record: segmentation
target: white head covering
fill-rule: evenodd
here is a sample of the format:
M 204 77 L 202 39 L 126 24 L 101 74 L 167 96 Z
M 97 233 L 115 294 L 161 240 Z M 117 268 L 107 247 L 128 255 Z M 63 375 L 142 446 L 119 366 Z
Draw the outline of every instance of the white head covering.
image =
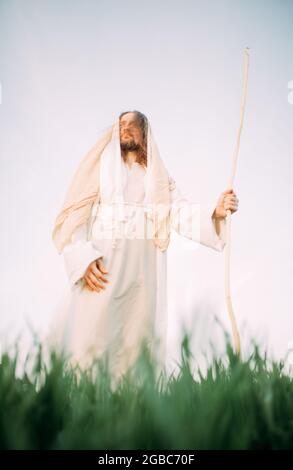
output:
M 72 234 L 75 228 L 89 219 L 92 205 L 98 200 L 102 203 L 111 205 L 118 204 L 119 209 L 118 214 L 120 220 L 124 220 L 124 211 L 120 211 L 124 204 L 122 162 L 120 139 L 120 119 L 118 118 L 112 126 L 108 128 L 86 155 L 81 162 L 68 189 L 63 206 L 56 219 L 52 237 L 59 252 L 61 252 L 66 243 L 70 242 Z M 147 132 L 147 165 L 145 179 L 145 194 L 144 203 L 152 209 L 148 216 L 153 220 L 153 241 L 163 251 L 168 247 L 170 236 L 170 191 L 173 187 L 174 182 L 169 176 L 160 156 L 149 122 L 148 121 Z

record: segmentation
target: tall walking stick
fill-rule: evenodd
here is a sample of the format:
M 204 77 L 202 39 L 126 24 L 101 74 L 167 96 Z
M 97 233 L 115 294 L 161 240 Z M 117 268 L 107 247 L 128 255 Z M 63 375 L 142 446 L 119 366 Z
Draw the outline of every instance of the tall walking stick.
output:
M 230 290 L 230 259 L 231 237 L 231 210 L 227 210 L 226 216 L 227 226 L 227 234 L 225 252 L 225 295 L 226 303 L 231 323 L 234 347 L 236 353 L 241 357 L 240 337 L 235 317 L 233 311 Z M 232 188 L 236 171 L 242 127 L 247 93 L 248 74 L 249 64 L 249 48 L 244 48 L 244 73 L 242 93 L 240 112 L 240 124 L 237 133 L 236 143 L 232 159 L 232 170 L 229 182 L 228 188 Z

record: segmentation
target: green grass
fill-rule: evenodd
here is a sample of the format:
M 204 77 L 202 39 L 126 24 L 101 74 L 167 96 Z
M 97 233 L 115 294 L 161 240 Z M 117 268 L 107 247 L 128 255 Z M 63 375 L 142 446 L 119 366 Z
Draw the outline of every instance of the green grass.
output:
M 269 362 L 266 356 L 262 357 L 256 344 L 248 359 L 240 360 L 233 352 L 230 342 L 227 340 L 224 358 L 212 360 L 204 374 L 198 369 L 196 380 L 190 365 L 191 354 L 189 337 L 186 333 L 182 340 L 180 370 L 176 375 L 158 374 L 146 347 L 142 348 L 141 355 L 135 366 L 114 388 L 111 384 L 111 378 L 105 364 L 98 360 L 88 371 L 79 371 L 69 367 L 65 358 L 51 350 L 49 361 L 44 360 L 41 344 L 37 344 L 27 358 L 23 375 L 17 376 L 18 353 L 3 353 L 0 369 L 0 449 L 196 449 L 293 449 L 293 379 L 285 373 L 283 362 Z

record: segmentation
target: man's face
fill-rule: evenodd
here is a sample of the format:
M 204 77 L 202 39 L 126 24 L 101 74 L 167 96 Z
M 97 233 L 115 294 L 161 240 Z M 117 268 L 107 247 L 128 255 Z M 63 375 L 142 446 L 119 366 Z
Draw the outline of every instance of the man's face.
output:
M 136 113 L 127 113 L 121 117 L 120 122 L 120 145 L 122 150 L 127 151 L 134 151 L 139 150 L 142 144 L 142 132 L 137 122 Z

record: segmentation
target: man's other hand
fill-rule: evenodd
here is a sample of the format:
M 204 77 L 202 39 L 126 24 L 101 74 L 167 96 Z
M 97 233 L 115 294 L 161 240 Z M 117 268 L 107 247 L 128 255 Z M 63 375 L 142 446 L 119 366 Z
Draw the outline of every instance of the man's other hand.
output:
M 92 291 L 100 292 L 101 289 L 105 289 L 107 287 L 102 283 L 107 283 L 110 281 L 105 277 L 108 273 L 104 265 L 101 256 L 100 258 L 92 262 L 88 267 L 83 278 L 85 287 L 86 288 Z

